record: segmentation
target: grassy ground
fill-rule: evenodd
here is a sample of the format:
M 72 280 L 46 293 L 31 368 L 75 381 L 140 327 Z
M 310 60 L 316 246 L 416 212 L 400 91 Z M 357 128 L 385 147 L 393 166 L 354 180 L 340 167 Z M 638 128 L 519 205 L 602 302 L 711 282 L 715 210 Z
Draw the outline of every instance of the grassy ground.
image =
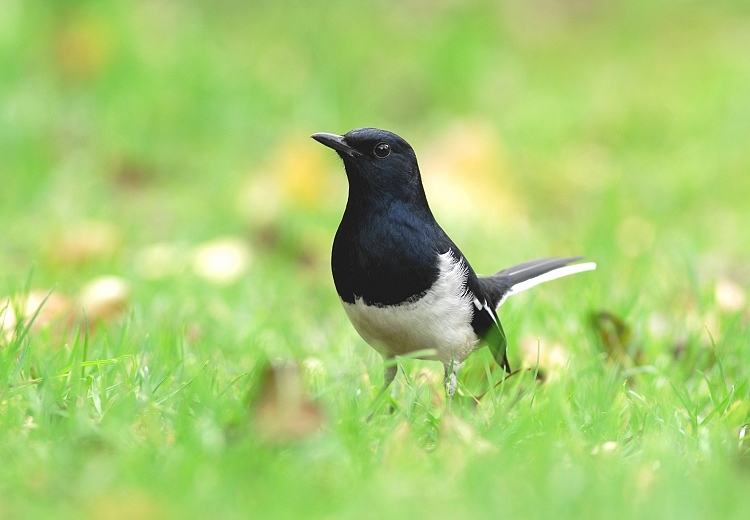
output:
M 750 194 L 750 9 L 746 2 L 620 2 L 535 0 L 530 2 L 280 2 L 261 6 L 234 2 L 1 2 L 0 28 L 0 297 L 0 324 L 0 518 L 247 518 L 414 518 L 420 516 L 540 518 L 746 518 L 750 512 L 750 460 L 743 434 L 750 412 L 749 366 Z M 460 375 L 460 394 L 451 413 L 444 406 L 438 365 L 404 359 L 391 398 L 365 422 L 381 380 L 382 362 L 352 330 L 337 300 L 328 269 L 329 246 L 345 202 L 345 179 L 335 156 L 307 138 L 315 131 L 344 132 L 356 126 L 379 126 L 399 132 L 415 146 L 436 217 L 482 274 L 537 256 L 586 254 L 601 267 L 508 301 L 500 313 L 509 337 L 511 366 L 528 368 L 505 380 L 485 350 L 475 354 Z M 54 291 L 32 324 L 33 310 L 53 287 Z M 216 249 L 235 262 L 215 264 Z M 109 285 L 90 285 L 110 275 Z

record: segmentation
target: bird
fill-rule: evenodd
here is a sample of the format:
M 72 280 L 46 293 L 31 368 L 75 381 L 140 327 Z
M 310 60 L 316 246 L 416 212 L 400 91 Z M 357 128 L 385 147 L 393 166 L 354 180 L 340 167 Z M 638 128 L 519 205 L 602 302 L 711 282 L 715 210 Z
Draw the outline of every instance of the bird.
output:
M 357 128 L 345 134 L 315 133 L 311 138 L 335 151 L 342 160 L 348 180 L 348 200 L 332 244 L 331 267 L 334 284 L 347 316 L 359 335 L 384 358 L 384 381 L 376 400 L 387 390 L 397 374 L 396 357 L 403 356 L 440 361 L 444 368 L 444 385 L 448 401 L 452 402 L 457 386 L 457 371 L 469 355 L 484 345 L 488 346 L 496 362 L 507 372 L 511 371 L 507 355 L 507 338 L 496 311 L 511 296 L 543 282 L 597 268 L 594 262 L 580 262 L 584 257 L 548 258 L 528 261 L 485 276 L 477 275 L 467 259 L 437 222 L 428 204 L 415 152 L 406 140 L 392 132 L 375 128 Z

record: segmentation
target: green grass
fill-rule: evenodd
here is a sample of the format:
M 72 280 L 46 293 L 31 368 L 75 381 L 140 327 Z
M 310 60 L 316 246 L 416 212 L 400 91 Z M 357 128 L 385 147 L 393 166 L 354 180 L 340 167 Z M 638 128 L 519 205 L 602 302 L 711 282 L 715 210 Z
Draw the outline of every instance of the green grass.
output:
M 746 2 L 377 2 L 313 1 L 257 5 L 234 2 L 5 2 L 0 4 L 0 288 L 18 305 L 29 291 L 68 298 L 75 314 L 41 327 L 26 321 L 0 337 L 0 518 L 301 518 L 413 518 L 422 516 L 540 518 L 746 518 L 750 512 L 750 445 L 739 438 L 750 415 L 748 304 L 726 305 L 717 296 L 717 281 L 746 292 L 750 283 L 750 153 L 750 8 Z M 443 402 L 438 364 L 404 359 L 390 399 L 366 422 L 382 378 L 382 361 L 353 331 L 337 301 L 328 268 L 329 247 L 345 203 L 346 187 L 340 161 L 307 137 L 315 131 L 344 132 L 360 125 L 393 129 L 414 144 L 437 218 L 482 274 L 540 255 L 586 254 L 600 269 L 551 284 L 512 299 L 501 310 L 513 367 L 533 367 L 504 380 L 487 351 L 476 352 L 459 377 L 461 395 L 448 413 Z M 258 407 L 268 389 L 265 368 L 293 360 L 301 366 L 301 385 L 320 413 L 321 426 L 293 441 L 268 440 Z M 222 235 L 245 240 L 253 255 L 248 271 L 231 285 L 216 285 L 194 274 L 190 266 L 195 248 Z M 115 274 L 129 284 L 128 304 L 111 318 L 84 317 L 78 296 L 89 280 Z M 163 276 L 148 276 L 143 251 L 158 242 L 175 251 Z M 105 242 L 81 253 L 83 238 L 95 238 L 91 222 L 99 223 Z M 544 359 L 554 344 L 569 357 L 563 369 Z M 462 184 L 479 208 L 450 204 Z

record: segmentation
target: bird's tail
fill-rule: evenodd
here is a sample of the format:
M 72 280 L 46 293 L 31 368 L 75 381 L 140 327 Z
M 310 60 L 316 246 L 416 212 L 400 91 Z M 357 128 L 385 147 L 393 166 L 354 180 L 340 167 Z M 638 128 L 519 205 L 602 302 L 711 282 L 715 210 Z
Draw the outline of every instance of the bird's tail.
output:
M 495 308 L 500 307 L 509 296 L 521 292 L 541 283 L 569 275 L 595 269 L 597 265 L 593 262 L 575 263 L 583 259 L 583 257 L 571 257 L 569 258 L 551 258 L 528 261 L 500 271 L 490 276 L 479 277 L 480 284 L 484 286 L 485 291 Z

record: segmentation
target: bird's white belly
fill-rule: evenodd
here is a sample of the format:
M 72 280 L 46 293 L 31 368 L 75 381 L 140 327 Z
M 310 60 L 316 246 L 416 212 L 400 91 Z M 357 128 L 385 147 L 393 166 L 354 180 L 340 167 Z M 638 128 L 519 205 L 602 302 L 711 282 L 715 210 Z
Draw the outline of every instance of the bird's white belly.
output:
M 386 358 L 421 351 L 427 351 L 417 356 L 423 359 L 432 359 L 447 363 L 454 361 L 460 363 L 475 349 L 479 341 L 471 326 L 473 300 L 466 290 L 467 268 L 448 251 L 439 257 L 440 275 L 431 288 L 419 300 L 392 306 L 367 305 L 361 298 L 356 298 L 353 304 L 343 302 L 344 308 L 355 329 L 368 343 Z

